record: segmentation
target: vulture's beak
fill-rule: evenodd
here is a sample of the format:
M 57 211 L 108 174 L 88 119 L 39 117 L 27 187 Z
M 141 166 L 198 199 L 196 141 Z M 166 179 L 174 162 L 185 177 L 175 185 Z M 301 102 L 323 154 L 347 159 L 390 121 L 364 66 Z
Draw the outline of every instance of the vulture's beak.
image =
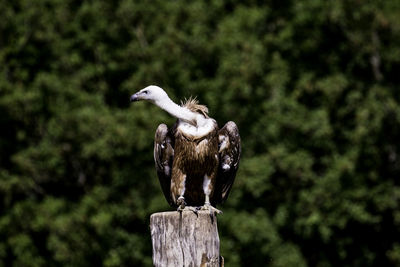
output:
M 134 94 L 130 97 L 130 102 L 140 101 L 139 100 L 138 93 Z

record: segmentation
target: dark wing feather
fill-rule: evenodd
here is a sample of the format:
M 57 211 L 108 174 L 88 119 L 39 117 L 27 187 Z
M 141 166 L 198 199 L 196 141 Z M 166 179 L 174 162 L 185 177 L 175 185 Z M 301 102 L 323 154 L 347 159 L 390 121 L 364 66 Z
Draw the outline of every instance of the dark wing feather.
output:
M 162 190 L 167 201 L 172 207 L 174 203 L 171 196 L 170 190 L 171 180 L 172 165 L 174 154 L 174 138 L 173 136 L 165 124 L 160 124 L 157 129 L 155 134 L 154 149 L 154 154 L 155 166 Z
M 239 133 L 238 128 L 234 122 L 230 121 L 225 124 L 225 126 L 219 130 L 219 157 L 220 159 L 216 184 L 216 190 L 214 193 L 214 202 L 215 204 L 224 202 L 227 198 L 234 182 L 237 170 L 238 170 L 241 152 L 241 142 Z

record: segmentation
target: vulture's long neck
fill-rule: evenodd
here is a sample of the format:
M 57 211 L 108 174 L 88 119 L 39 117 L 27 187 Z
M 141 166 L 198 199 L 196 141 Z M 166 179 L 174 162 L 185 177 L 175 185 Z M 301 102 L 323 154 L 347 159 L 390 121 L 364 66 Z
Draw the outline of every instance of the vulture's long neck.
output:
M 157 101 L 154 103 L 162 109 L 166 111 L 173 116 L 179 119 L 183 120 L 192 124 L 195 124 L 196 120 L 196 116 L 197 114 L 191 111 L 186 108 L 180 106 L 173 102 L 170 98 L 166 97 L 167 98 L 163 98 L 161 101 Z

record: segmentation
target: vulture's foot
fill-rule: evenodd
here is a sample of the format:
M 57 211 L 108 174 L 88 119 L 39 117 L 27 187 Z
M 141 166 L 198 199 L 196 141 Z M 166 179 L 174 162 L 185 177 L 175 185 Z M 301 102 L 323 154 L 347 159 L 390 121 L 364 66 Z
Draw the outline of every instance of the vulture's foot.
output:
M 206 202 L 200 209 L 201 210 L 208 210 L 210 213 L 211 216 L 213 212 L 217 214 L 221 214 L 224 213 L 220 210 L 219 210 L 211 205 L 211 204 Z
M 185 209 L 186 205 L 185 200 L 183 196 L 180 196 L 177 200 L 176 204 L 178 205 L 177 211 L 181 212 Z

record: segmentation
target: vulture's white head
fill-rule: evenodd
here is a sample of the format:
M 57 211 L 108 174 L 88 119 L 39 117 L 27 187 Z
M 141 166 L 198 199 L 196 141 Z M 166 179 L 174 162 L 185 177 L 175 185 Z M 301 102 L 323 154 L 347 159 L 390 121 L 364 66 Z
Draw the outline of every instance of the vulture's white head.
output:
M 173 116 L 177 118 L 193 124 L 197 124 L 197 117 L 202 117 L 198 113 L 190 111 L 189 109 L 180 106 L 176 104 L 170 99 L 165 91 L 161 88 L 157 86 L 151 85 L 130 96 L 130 100 L 131 102 L 143 100 L 146 100 L 156 105 L 162 109 L 166 111 Z
M 168 95 L 167 94 L 163 89 L 159 87 L 154 85 L 150 85 L 141 90 L 130 97 L 130 101 L 132 102 L 134 101 L 145 100 L 149 101 L 153 103 L 158 103 L 163 102 L 163 101 L 168 99 Z

